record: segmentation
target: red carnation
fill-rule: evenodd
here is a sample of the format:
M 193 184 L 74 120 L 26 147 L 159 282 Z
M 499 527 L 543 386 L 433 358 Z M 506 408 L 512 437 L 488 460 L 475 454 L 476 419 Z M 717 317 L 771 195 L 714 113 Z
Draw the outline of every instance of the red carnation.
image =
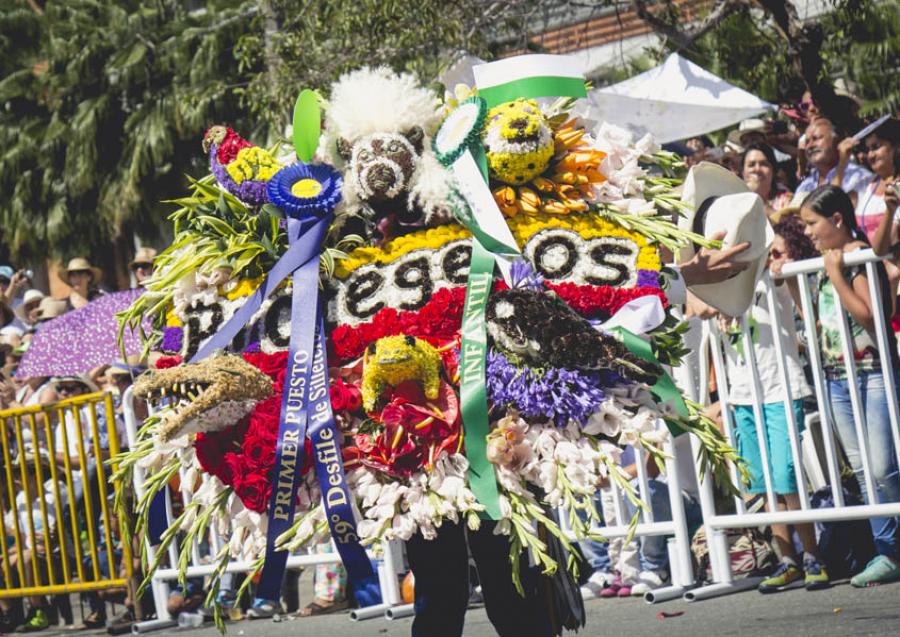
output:
M 179 355 L 174 355 L 170 356 L 163 356 L 158 359 L 155 364 L 157 369 L 165 369 L 177 366 L 182 363 L 183 358 Z

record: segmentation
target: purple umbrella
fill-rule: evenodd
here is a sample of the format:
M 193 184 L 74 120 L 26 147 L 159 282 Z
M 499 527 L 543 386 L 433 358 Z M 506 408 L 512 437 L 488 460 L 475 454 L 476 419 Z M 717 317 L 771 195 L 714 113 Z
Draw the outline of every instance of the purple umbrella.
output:
M 73 375 L 84 373 L 96 367 L 122 360 L 122 352 L 118 343 L 118 325 L 114 314 L 127 308 L 142 294 L 143 290 L 138 288 L 103 295 L 81 308 L 69 312 L 40 325 L 31 344 L 23 356 L 16 372 L 16 377 Z M 127 326 L 123 333 L 123 344 L 126 355 L 140 354 L 142 350 L 139 331 L 132 332 Z M 144 328 L 149 330 L 149 322 Z

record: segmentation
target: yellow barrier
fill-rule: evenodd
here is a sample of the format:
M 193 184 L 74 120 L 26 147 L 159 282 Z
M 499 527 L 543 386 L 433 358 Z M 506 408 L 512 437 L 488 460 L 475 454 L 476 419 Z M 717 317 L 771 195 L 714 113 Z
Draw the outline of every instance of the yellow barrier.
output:
M 132 576 L 131 546 L 122 540 L 117 531 L 128 521 L 112 517 L 111 494 L 122 485 L 110 485 L 107 478 L 116 468 L 105 464 L 106 459 L 117 456 L 119 445 L 111 394 L 95 393 L 50 404 L 0 411 L 0 465 L 0 515 L 4 528 L 0 549 L 2 561 L 0 598 L 61 594 L 126 587 Z M 101 565 L 101 551 L 105 551 L 105 561 Z

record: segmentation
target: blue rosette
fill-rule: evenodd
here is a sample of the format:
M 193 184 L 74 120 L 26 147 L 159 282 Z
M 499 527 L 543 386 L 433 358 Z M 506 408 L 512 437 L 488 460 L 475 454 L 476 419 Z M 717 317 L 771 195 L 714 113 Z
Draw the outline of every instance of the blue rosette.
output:
M 323 215 L 334 210 L 341 199 L 341 190 L 342 178 L 334 168 L 326 164 L 308 164 L 298 162 L 280 169 L 267 184 L 267 191 L 270 202 L 277 206 L 289 217 L 297 219 Z

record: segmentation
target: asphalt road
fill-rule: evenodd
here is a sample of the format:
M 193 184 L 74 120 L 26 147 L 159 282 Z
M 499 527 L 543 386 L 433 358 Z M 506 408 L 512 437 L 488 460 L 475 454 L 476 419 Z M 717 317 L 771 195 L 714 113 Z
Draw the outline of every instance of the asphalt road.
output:
M 895 635 L 900 631 L 900 582 L 867 589 L 855 589 L 843 583 L 823 591 L 809 592 L 802 589 L 766 596 L 751 591 L 692 603 L 677 600 L 651 606 L 638 599 L 591 600 L 587 602 L 588 622 L 581 635 L 640 637 L 646 635 L 663 635 L 667 637 L 825 637 L 833 636 L 852 637 Z M 228 637 L 260 637 L 274 635 L 301 635 L 336 637 L 397 637 L 409 635 L 412 618 L 389 621 L 379 618 L 353 623 L 345 613 L 328 616 L 298 619 L 242 621 L 228 624 Z M 487 637 L 495 634 L 482 607 L 468 612 L 465 630 L 465 637 Z M 192 637 L 217 637 L 218 633 L 212 626 L 185 631 L 171 630 L 150 634 L 178 633 Z M 682 612 L 680 616 L 658 618 L 660 612 L 672 614 Z

